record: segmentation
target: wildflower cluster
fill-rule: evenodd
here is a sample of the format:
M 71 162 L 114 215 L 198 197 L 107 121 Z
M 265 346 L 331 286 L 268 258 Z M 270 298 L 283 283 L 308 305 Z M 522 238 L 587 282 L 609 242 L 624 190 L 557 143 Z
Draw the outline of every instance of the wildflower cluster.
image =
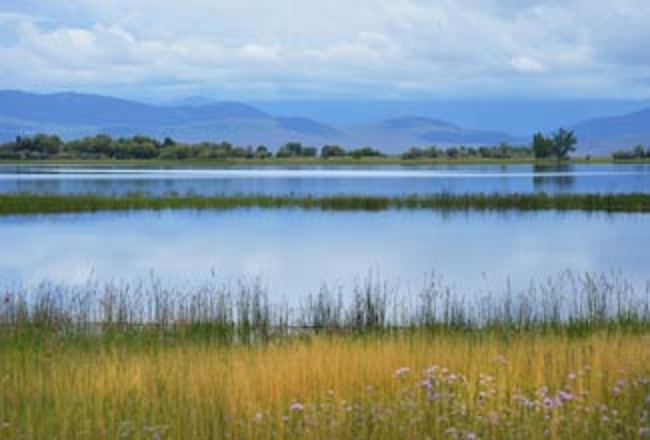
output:
M 407 366 L 394 369 L 388 390 L 379 390 L 371 386 L 365 386 L 362 393 L 356 400 L 338 399 L 334 390 L 329 390 L 325 402 L 307 403 L 291 400 L 280 414 L 256 412 L 251 419 L 256 428 L 255 433 L 265 437 L 272 431 L 281 437 L 306 438 L 317 434 L 326 438 L 395 438 L 449 438 L 458 439 L 547 437 L 562 438 L 572 436 L 583 438 L 587 436 L 602 438 L 650 438 L 650 378 L 629 376 L 623 374 L 600 395 L 596 396 L 589 391 L 581 391 L 588 379 L 589 369 L 567 373 L 564 387 L 555 389 L 545 386 L 524 390 L 519 387 L 505 390 L 495 374 L 481 373 L 475 379 L 442 366 L 433 365 L 419 372 Z M 601 383 L 606 386 L 606 374 L 602 374 Z M 390 389 L 395 392 L 387 396 Z

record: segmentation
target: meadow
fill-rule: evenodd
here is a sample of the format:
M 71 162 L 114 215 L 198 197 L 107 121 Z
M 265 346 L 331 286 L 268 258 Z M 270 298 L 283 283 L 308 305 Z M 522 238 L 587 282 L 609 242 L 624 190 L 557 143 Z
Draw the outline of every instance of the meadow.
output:
M 0 310 L 0 428 L 1 438 L 459 438 L 644 438 L 650 436 L 650 310 L 648 304 L 650 285 L 641 293 L 613 276 L 564 273 L 527 291 L 477 299 L 472 305 L 457 299 L 443 286 L 433 283 L 410 300 L 383 289 L 381 283 L 368 282 L 350 294 L 347 302 L 336 292 L 323 291 L 306 297 L 298 307 L 269 303 L 265 292 L 254 284 L 242 283 L 232 288 L 207 285 L 184 291 L 169 291 L 155 282 L 140 285 L 91 283 L 75 288 L 47 283 L 28 288 L 4 290 Z

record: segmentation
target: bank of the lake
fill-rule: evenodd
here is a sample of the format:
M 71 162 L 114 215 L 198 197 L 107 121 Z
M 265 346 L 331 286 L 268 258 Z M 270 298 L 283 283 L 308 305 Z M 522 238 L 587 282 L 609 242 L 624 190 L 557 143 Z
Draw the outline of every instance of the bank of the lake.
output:
M 407 167 L 433 165 L 497 165 L 524 164 L 550 166 L 580 164 L 584 165 L 595 164 L 650 164 L 650 159 L 630 159 L 626 160 L 614 159 L 609 156 L 579 156 L 559 161 L 552 159 L 518 158 L 494 158 L 464 157 L 452 159 L 447 157 L 406 159 L 397 156 L 387 156 L 352 158 L 354 157 L 342 157 L 318 158 L 300 157 L 252 159 L 235 158 L 219 159 L 196 159 L 176 160 L 154 159 L 75 159 L 23 160 L 0 160 L 0 164 L 12 166 L 86 166 L 123 167 L 133 166 L 143 168 L 157 168 L 161 167 L 170 168 L 199 167 L 231 167 L 252 166 L 257 167 L 298 166 L 313 166 L 317 167 L 328 166 L 392 166 L 397 165 Z

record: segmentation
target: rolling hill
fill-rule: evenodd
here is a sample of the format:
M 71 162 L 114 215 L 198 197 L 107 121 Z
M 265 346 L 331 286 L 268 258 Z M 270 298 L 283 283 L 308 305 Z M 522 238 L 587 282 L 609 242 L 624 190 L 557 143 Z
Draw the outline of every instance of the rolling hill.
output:
M 503 131 L 466 128 L 445 120 L 418 115 L 394 116 L 374 122 L 367 122 L 326 124 L 299 114 L 294 116 L 279 116 L 239 102 L 221 102 L 199 97 L 188 98 L 172 105 L 151 104 L 105 96 L 77 93 L 38 94 L 19 91 L 0 91 L 0 141 L 8 141 L 19 135 L 27 135 L 41 132 L 58 134 L 67 140 L 102 133 L 114 136 L 147 135 L 159 138 L 170 137 L 183 142 L 218 141 L 226 140 L 238 145 L 264 145 L 274 148 L 291 141 L 301 142 L 306 145 L 321 146 L 327 144 L 337 144 L 347 148 L 370 146 L 388 153 L 400 153 L 411 147 L 463 145 L 496 145 L 503 141 L 516 144 L 529 143 L 529 136 L 515 137 Z M 618 116 L 592 119 L 570 126 L 577 133 L 579 154 L 609 154 L 614 150 L 630 148 L 638 144 L 650 145 L 650 107 L 643 110 Z
M 57 133 L 66 138 L 72 138 L 102 133 L 118 136 L 144 134 L 161 138 L 168 136 L 187 142 L 210 140 L 218 141 L 225 140 L 240 144 L 277 146 L 291 140 L 295 140 L 307 143 L 318 143 L 343 136 L 335 129 L 305 118 L 277 118 L 248 105 L 235 102 L 218 102 L 199 105 L 186 105 L 170 106 L 154 105 L 104 96 L 74 93 L 36 94 L 13 91 L 0 91 L 0 139 L 7 140 L 19 135 L 47 132 Z
M 628 150 L 639 144 L 646 146 L 650 145 L 650 107 L 642 110 L 624 115 L 592 119 L 578 124 L 572 127 L 580 141 L 578 147 L 583 151 L 592 154 L 608 154 L 615 150 L 622 149 Z

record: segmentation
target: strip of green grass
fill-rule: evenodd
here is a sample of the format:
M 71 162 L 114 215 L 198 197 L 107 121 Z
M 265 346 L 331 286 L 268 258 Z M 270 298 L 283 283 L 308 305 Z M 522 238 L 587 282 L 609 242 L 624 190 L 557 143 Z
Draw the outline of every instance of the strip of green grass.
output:
M 69 195 L 20 193 L 0 194 L 0 215 L 66 213 L 81 212 L 176 209 L 219 210 L 242 208 L 262 208 L 266 209 L 293 208 L 329 211 L 379 211 L 393 209 L 424 209 L 442 211 L 493 211 L 516 210 L 524 211 L 541 210 L 572 210 L 592 212 L 650 212 L 650 194 L 640 193 L 616 194 L 548 194 L 544 193 L 526 194 L 440 194 L 397 196 L 393 197 L 385 196 L 337 195 L 332 196 L 256 195 L 211 196 L 181 195 L 152 196 L 144 194 L 130 194 L 119 196 L 110 196 L 90 194 Z

